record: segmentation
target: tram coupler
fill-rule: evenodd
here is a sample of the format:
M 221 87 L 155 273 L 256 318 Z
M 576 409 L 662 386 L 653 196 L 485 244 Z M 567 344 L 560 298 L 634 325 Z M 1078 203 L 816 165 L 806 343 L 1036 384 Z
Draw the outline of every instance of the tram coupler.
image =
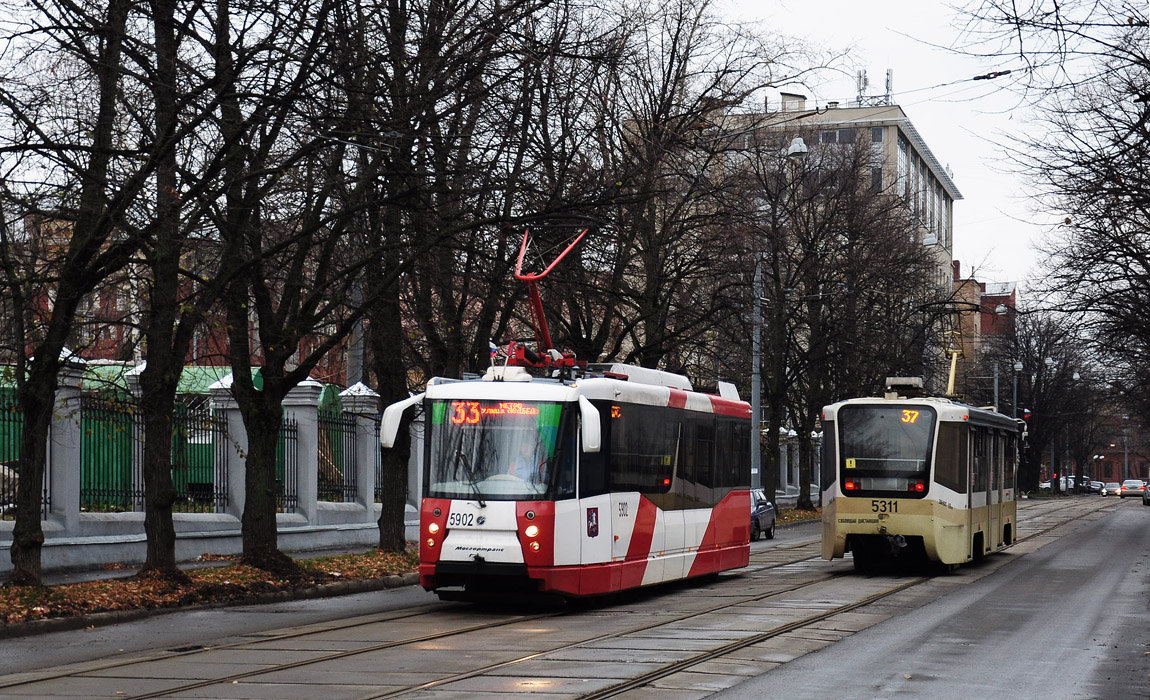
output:
M 902 552 L 907 546 L 907 540 L 900 534 L 891 535 L 887 533 L 885 527 L 880 529 L 880 534 L 886 541 L 892 558 L 898 558 Z

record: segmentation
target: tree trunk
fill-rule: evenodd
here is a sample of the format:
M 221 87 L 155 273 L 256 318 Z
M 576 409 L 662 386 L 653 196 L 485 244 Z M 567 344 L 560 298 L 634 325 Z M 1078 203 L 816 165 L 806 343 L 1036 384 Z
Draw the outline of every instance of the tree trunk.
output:
M 373 308 L 373 318 L 369 326 L 373 371 L 376 377 L 378 389 L 385 406 L 408 397 L 406 369 L 407 365 L 403 358 L 403 331 L 398 286 L 394 286 L 392 292 L 384 295 Z M 408 465 L 410 453 L 410 434 L 411 410 L 404 417 L 395 446 L 381 453 L 381 512 L 379 520 L 379 549 L 390 552 L 403 552 L 406 548 L 405 525 L 405 507 L 410 486 L 408 482 Z
M 798 439 L 799 455 L 799 492 L 796 506 L 796 510 L 814 511 L 815 506 L 811 499 L 810 494 L 812 482 L 812 460 L 813 454 L 811 434 L 811 426 L 800 426 Z
M 273 401 L 269 398 L 244 410 L 241 400 L 241 410 L 248 435 L 248 449 L 245 468 L 245 503 L 241 522 L 242 530 L 242 562 L 258 568 L 289 577 L 298 575 L 299 569 L 293 560 L 278 549 L 277 510 L 276 452 L 283 411 L 278 399 Z
M 41 554 L 44 536 L 41 524 L 41 493 L 46 465 L 46 447 L 53 407 L 52 397 L 55 391 L 55 379 L 52 383 L 52 391 L 44 392 L 45 387 L 35 384 L 33 375 L 19 392 L 19 403 L 24 416 L 17 488 L 17 508 L 10 554 L 13 570 L 8 581 L 11 585 L 26 586 L 40 586 L 42 581 Z
M 140 410 L 144 417 L 145 436 L 143 477 L 144 481 L 145 509 L 146 556 L 142 571 L 155 571 L 175 580 L 184 578 L 177 565 L 175 551 L 176 536 L 172 510 L 177 495 L 172 478 L 172 447 L 174 396 L 180 369 L 171 362 L 171 356 L 153 358 L 149 352 L 149 359 L 141 378 L 142 395 L 140 401 Z
M 141 376 L 142 395 L 140 401 L 145 427 L 144 468 L 146 555 L 143 571 L 155 571 L 176 579 L 185 578 L 177 566 L 172 508 L 177 494 L 172 481 L 172 430 L 174 398 L 187 346 L 175 342 L 181 253 L 177 164 L 173 140 L 177 125 L 175 4 L 172 0 L 152 0 L 152 6 L 156 51 L 156 75 L 152 88 L 156 111 L 156 234 L 150 262 L 152 269 L 145 332 L 147 364 Z

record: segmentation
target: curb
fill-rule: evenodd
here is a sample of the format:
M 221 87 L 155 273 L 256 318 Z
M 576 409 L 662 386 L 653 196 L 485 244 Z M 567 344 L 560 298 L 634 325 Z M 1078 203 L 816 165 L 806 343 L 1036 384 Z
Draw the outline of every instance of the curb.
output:
M 163 608 L 141 608 L 92 613 L 85 615 L 34 620 L 21 623 L 0 625 L 0 639 L 6 639 L 82 629 L 124 623 L 175 612 L 210 609 L 244 605 L 261 604 L 325 598 L 384 590 L 419 584 L 419 575 L 415 571 L 383 578 L 336 582 L 250 595 L 224 601 Z

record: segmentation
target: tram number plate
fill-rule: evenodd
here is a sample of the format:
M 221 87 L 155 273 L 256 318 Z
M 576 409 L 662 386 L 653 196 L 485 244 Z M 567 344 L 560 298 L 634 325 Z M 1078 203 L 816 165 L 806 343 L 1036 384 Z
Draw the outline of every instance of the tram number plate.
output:
M 447 523 L 448 527 L 475 527 L 475 515 L 471 513 L 459 513 L 453 512 L 449 514 Z
M 898 502 L 891 500 L 871 500 L 871 510 L 875 513 L 898 513 Z

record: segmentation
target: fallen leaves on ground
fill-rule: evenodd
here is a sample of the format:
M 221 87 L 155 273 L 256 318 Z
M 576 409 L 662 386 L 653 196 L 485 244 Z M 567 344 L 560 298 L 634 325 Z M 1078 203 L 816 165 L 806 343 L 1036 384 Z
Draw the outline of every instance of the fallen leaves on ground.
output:
M 417 555 L 413 552 L 398 554 L 374 550 L 359 554 L 347 554 L 297 560 L 304 574 L 294 581 L 280 578 L 260 569 L 239 563 L 187 571 L 190 583 L 176 583 L 162 576 L 142 574 L 131 577 L 43 587 L 0 587 L 0 623 L 16 624 L 39 619 L 76 616 L 99 612 L 133 609 L 165 608 L 242 599 L 263 593 L 309 587 L 334 581 L 370 580 L 413 571 L 417 569 Z M 227 561 L 231 558 L 218 555 L 203 555 L 201 561 Z
M 821 506 L 811 510 L 783 509 L 779 510 L 776 520 L 780 523 L 791 523 L 809 521 L 816 521 L 821 519 L 822 508 Z

